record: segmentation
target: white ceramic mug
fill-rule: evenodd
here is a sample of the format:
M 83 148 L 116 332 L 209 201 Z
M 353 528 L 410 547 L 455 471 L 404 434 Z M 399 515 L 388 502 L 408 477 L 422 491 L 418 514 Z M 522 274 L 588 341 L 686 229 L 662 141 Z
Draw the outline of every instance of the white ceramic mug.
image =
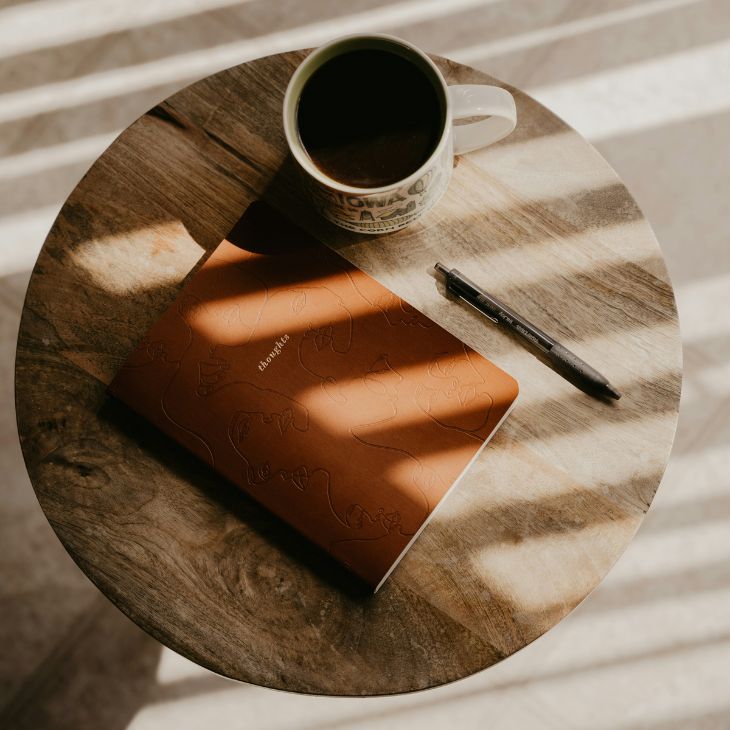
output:
M 515 102 L 511 94 L 502 88 L 485 85 L 464 85 L 448 86 L 440 71 L 426 54 L 406 41 L 385 34 L 348 35 L 332 41 L 312 52 L 300 65 L 292 75 L 285 94 L 283 110 L 284 131 L 291 153 L 301 168 L 304 184 L 312 201 L 325 218 L 344 228 L 361 233 L 378 234 L 399 230 L 415 220 L 435 204 L 447 187 L 453 167 L 453 157 L 491 144 L 510 134 L 516 124 Z M 393 184 L 371 188 L 349 186 L 329 177 L 316 166 L 302 144 L 297 125 L 297 107 L 304 86 L 313 73 L 326 62 L 346 52 L 363 49 L 381 49 L 394 52 L 411 61 L 429 77 L 437 90 L 442 108 L 442 131 L 437 145 L 427 160 L 409 176 Z M 453 120 L 476 116 L 489 117 L 472 123 L 455 126 Z

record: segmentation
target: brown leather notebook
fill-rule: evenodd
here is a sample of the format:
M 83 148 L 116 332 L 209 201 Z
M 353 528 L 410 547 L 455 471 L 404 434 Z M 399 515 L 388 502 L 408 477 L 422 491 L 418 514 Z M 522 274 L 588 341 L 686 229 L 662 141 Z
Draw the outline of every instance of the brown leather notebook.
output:
M 254 203 L 155 323 L 115 377 L 108 390 L 322 548 L 377 590 L 425 525 L 434 510 L 471 463 L 509 411 L 519 391 L 515 380 L 353 265 L 261 203 Z

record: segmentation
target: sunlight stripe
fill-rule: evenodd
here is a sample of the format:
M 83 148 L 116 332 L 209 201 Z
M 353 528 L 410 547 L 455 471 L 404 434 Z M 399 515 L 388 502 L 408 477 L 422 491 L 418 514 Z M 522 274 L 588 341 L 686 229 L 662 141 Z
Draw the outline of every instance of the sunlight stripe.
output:
M 200 14 L 207 11 L 243 4 L 249 0 L 156 0 L 152 2 L 145 0 L 126 0 L 121 3 L 117 0 L 37 0 L 32 2 L 0 10 L 0 25 L 2 40 L 0 44 L 0 58 L 56 46 L 96 37 L 115 32 Z
M 456 48 L 442 54 L 462 63 L 473 63 L 505 54 L 565 39 L 569 39 L 581 34 L 633 21 L 684 6 L 695 4 L 702 0 L 657 0 L 610 11 L 528 32 L 462 48 Z
M 73 165 L 85 162 L 91 164 L 111 143 L 121 130 L 110 133 L 97 135 L 49 146 L 37 148 L 18 154 L 0 158 L 0 180 L 7 180 L 19 177 L 24 177 L 67 165 Z
M 285 31 L 273 33 L 148 62 L 95 73 L 46 85 L 0 95 L 0 122 L 23 118 L 55 110 L 69 108 L 162 85 L 188 82 L 226 68 L 261 56 L 320 44 L 334 37 L 356 32 L 370 31 L 449 16 L 457 11 L 489 4 L 497 0 L 452 0 L 447 3 L 440 0 L 415 0 L 318 22 Z
M 528 90 L 536 99 L 558 114 L 592 142 L 617 137 L 717 113 L 730 109 L 730 85 L 727 72 L 730 67 L 730 40 L 713 44 L 628 65 L 612 70 L 593 74 L 552 85 L 542 86 Z
M 210 675 L 211 672 L 188 659 L 167 648 L 163 647 L 160 656 L 160 660 L 158 664 L 155 678 L 158 685 L 167 685 L 202 676 Z
M 32 269 L 44 240 L 61 206 L 63 201 L 59 200 L 57 204 L 31 210 L 16 215 L 0 217 L 0 276 L 7 276 Z
M 633 524 L 613 521 L 601 524 L 589 523 L 585 527 L 571 531 L 523 536 L 519 543 L 500 541 L 481 549 L 470 557 L 472 569 L 499 592 L 511 596 L 523 611 L 538 611 L 547 606 L 581 599 L 611 567 L 616 556 L 621 555 L 621 548 L 631 537 Z M 622 571 L 612 576 L 611 590 L 618 592 L 644 581 L 672 583 L 693 574 L 700 575 L 703 568 L 713 568 L 723 561 L 730 563 L 730 545 L 727 540 L 728 526 L 726 522 L 702 525 L 703 539 L 695 541 L 696 525 L 664 531 L 640 531 L 634 539 L 641 545 L 622 556 Z M 709 592 L 727 590 L 723 581 L 719 586 L 710 580 L 701 589 Z M 539 508 L 541 502 L 537 498 L 535 508 Z M 550 573 L 550 578 L 536 578 Z M 589 554 L 594 563 L 587 563 Z
M 722 273 L 715 276 L 700 279 L 674 287 L 678 305 L 683 341 L 692 344 L 708 339 L 730 336 L 730 317 L 728 313 L 730 302 L 730 273 Z

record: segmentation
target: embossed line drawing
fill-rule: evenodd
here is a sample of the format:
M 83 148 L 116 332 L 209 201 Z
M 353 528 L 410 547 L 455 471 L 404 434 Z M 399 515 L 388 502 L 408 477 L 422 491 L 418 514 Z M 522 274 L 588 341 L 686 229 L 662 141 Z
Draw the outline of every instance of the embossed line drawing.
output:
M 288 253 L 266 254 L 259 239 L 254 251 L 225 240 L 187 283 L 171 306 L 152 327 L 115 378 L 109 390 L 208 463 L 227 479 L 301 532 L 377 590 L 508 413 L 517 395 L 516 381 L 417 310 L 331 250 L 294 229 L 296 244 Z

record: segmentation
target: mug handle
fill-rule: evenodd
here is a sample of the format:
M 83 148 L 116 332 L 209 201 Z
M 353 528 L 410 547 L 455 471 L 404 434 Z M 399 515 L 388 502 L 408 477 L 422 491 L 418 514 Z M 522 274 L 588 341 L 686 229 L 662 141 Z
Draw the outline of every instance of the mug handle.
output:
M 463 125 L 453 126 L 454 140 L 454 154 L 459 155 L 475 150 L 493 143 L 505 137 L 513 131 L 516 125 L 516 108 L 513 96 L 506 90 L 495 86 L 479 85 L 456 85 L 448 87 L 452 106 L 452 119 L 458 119 L 489 115 L 490 118 Z

